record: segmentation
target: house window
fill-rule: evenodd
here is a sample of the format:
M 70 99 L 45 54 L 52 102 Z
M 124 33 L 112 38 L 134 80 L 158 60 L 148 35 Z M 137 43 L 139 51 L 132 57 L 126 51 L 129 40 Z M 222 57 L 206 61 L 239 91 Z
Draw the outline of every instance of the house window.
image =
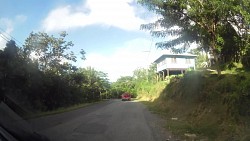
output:
M 176 60 L 176 58 L 174 57 L 172 58 L 171 59 L 171 63 L 177 63 Z
M 191 64 L 191 59 L 186 58 L 186 64 Z

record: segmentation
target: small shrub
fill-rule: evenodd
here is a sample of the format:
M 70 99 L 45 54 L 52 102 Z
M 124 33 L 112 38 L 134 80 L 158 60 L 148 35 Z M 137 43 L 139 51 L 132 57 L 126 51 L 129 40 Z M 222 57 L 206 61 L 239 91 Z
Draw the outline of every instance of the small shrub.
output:
M 250 70 L 250 49 L 248 49 L 248 50 L 244 56 L 242 58 L 242 63 L 244 67 L 246 70 Z

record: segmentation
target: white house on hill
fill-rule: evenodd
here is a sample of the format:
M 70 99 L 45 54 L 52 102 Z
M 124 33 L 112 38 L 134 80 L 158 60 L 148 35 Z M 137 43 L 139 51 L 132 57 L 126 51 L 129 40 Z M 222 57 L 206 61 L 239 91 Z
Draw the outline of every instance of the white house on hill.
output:
M 157 76 L 163 77 L 161 78 L 163 79 L 167 76 L 171 75 L 182 74 L 188 69 L 195 69 L 195 61 L 196 55 L 188 54 L 164 54 L 162 55 L 153 62 L 157 64 Z

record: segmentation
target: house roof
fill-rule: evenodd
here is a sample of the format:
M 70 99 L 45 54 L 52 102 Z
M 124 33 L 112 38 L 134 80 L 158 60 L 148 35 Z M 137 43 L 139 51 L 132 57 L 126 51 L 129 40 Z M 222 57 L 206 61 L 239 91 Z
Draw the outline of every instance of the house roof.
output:
M 162 55 L 153 62 L 155 63 L 160 62 L 162 60 L 166 58 L 174 57 L 177 58 L 196 58 L 197 56 L 198 55 L 188 54 L 164 54 Z

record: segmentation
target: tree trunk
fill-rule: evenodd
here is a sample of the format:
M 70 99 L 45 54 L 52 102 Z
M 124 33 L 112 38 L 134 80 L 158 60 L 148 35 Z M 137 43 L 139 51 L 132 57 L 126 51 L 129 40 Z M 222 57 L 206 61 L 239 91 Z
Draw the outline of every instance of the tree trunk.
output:
M 220 62 L 220 58 L 219 60 L 218 56 L 219 55 L 215 56 L 215 63 L 218 76 L 219 75 L 221 75 L 221 71 Z
M 217 21 L 214 21 L 213 25 L 212 26 L 212 30 L 211 34 L 212 38 L 211 44 L 214 57 L 215 61 L 215 65 L 217 72 L 218 75 L 221 75 L 220 60 L 221 58 L 219 57 L 220 55 L 218 51 L 216 49 L 216 29 Z

